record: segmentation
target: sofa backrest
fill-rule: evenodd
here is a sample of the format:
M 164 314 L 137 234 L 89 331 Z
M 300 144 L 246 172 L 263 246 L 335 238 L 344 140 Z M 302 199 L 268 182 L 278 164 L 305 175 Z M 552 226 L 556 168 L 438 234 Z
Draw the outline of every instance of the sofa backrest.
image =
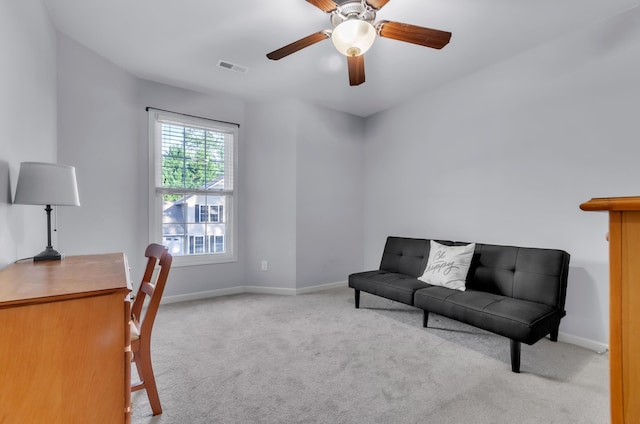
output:
M 423 274 L 427 263 L 430 247 L 430 240 L 396 237 L 388 237 L 384 249 L 380 267 L 380 270 L 408 275 L 412 276 L 416 278 Z
M 476 243 L 474 257 L 467 278 L 466 290 L 476 290 L 546 304 L 564 311 L 570 255 L 563 250 L 519 247 Z M 388 237 L 384 250 L 380 266 L 381 270 L 406 274 L 417 278 L 423 274 L 427 264 L 430 247 L 430 240 L 398 237 Z M 436 240 L 440 243 L 448 245 L 465 245 L 469 242 L 460 242 Z

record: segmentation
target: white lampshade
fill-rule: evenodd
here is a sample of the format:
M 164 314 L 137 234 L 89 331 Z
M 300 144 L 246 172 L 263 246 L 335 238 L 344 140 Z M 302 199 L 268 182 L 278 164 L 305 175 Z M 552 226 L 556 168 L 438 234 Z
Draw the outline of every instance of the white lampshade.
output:
M 358 19 L 347 19 L 335 27 L 332 33 L 332 40 L 334 45 L 339 52 L 346 56 L 359 56 L 365 53 L 372 45 L 376 36 L 376 30 L 369 22 Z
M 37 162 L 21 162 L 14 202 L 16 204 L 39 205 L 61 205 L 80 206 L 76 177 L 75 167 L 71 166 Z

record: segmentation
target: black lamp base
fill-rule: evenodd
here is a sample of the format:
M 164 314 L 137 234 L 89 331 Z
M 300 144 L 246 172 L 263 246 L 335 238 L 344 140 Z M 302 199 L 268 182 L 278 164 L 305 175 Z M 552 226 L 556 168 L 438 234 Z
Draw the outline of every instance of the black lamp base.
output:
M 45 211 L 47 215 L 47 245 L 45 249 L 40 253 L 33 258 L 34 261 L 50 261 L 61 260 L 64 258 L 64 254 L 59 252 L 52 247 L 51 236 L 51 212 L 52 210 L 51 205 L 46 205 Z
M 43 261 L 62 260 L 64 257 L 64 253 L 59 252 L 53 248 L 49 246 L 47 248 L 33 258 L 34 261 Z

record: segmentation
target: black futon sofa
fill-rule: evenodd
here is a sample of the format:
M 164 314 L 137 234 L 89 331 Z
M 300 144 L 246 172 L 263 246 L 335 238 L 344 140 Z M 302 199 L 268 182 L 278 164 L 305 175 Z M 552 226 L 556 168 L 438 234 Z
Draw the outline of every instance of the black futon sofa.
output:
M 355 307 L 360 308 L 360 290 L 419 308 L 424 310 L 423 326 L 427 327 L 429 311 L 510 338 L 512 372 L 520 373 L 520 343 L 531 345 L 547 335 L 553 341 L 557 341 L 560 321 L 565 314 L 564 310 L 570 255 L 562 250 L 494 245 L 476 243 L 470 267 L 467 275 L 465 291 L 431 285 L 419 280 L 426 268 L 430 249 L 430 240 L 398 237 L 388 237 L 385 246 L 379 270 L 368 271 L 351 274 L 348 279 L 349 286 L 355 290 Z M 436 240 L 440 244 L 451 246 L 462 246 L 470 243 Z

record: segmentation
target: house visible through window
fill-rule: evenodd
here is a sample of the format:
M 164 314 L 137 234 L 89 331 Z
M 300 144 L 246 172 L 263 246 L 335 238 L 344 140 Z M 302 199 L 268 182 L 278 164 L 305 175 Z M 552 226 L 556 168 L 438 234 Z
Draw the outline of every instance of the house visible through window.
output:
M 193 264 L 223 262 L 235 260 L 236 225 L 235 218 L 235 180 L 237 126 L 210 120 L 161 111 L 149 108 L 150 160 L 152 174 L 150 192 L 150 233 L 152 241 L 161 241 L 177 259 L 177 264 Z

